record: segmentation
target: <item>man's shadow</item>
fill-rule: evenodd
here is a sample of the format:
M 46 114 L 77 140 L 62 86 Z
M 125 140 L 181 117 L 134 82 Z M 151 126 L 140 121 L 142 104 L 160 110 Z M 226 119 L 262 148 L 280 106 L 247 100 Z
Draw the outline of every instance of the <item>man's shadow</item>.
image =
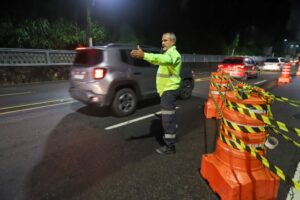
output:
M 156 141 L 162 146 L 165 144 L 163 139 L 163 135 L 164 133 L 162 125 L 161 118 L 160 116 L 157 116 L 157 119 L 153 119 L 151 122 L 150 126 L 149 131 L 147 134 L 138 136 L 132 136 L 127 139 L 127 141 L 129 141 L 143 139 L 151 137 L 155 137 Z

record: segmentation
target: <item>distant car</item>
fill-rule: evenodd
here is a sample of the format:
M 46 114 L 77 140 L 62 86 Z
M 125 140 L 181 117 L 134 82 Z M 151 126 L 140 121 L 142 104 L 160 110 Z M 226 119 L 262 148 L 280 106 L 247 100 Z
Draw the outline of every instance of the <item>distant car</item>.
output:
M 284 65 L 287 61 L 285 58 L 281 57 L 273 57 L 269 58 L 266 58 L 266 61 L 265 59 L 264 64 L 261 69 L 265 71 L 281 71 Z
M 237 78 L 244 80 L 247 80 L 249 76 L 250 77 L 257 78 L 257 77 L 259 73 L 259 69 L 256 64 L 256 63 L 251 57 L 245 56 L 232 56 L 230 57 L 225 57 L 222 63 L 218 65 L 218 71 L 221 71 L 228 72 L 232 77 Z
M 90 47 L 85 47 L 76 49 L 77 53 L 76 54 L 75 60 L 70 70 L 70 81 L 69 94 L 75 99 L 87 105 L 95 105 L 99 107 L 110 106 L 113 112 L 117 116 L 124 116 L 129 115 L 135 111 L 137 103 L 140 100 L 151 98 L 158 96 L 156 89 L 156 74 L 158 67 L 143 60 L 133 59 L 130 55 L 130 51 L 136 47 L 132 45 L 111 43 L 113 44 Z M 191 69 L 187 67 L 182 67 L 181 74 L 182 82 L 181 80 L 180 95 L 180 99 L 187 99 L 191 97 L 194 84 L 194 75 Z M 159 53 L 160 49 L 155 47 L 147 46 L 140 46 L 146 52 Z

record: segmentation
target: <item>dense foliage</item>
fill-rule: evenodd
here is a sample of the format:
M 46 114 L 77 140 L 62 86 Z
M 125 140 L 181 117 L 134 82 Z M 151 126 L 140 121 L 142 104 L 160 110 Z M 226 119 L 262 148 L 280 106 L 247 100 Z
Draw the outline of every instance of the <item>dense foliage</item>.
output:
M 21 22 L 16 21 L 11 19 L 2 19 L 0 22 L 0 47 L 5 48 L 24 48 L 47 49 L 71 49 L 79 45 L 83 45 L 87 44 L 86 31 L 80 27 L 75 23 L 61 19 L 51 22 L 46 19 L 39 19 L 33 20 L 27 19 Z M 92 36 L 94 41 L 99 43 L 104 41 L 107 33 L 104 27 L 100 25 L 93 23 L 91 29 Z

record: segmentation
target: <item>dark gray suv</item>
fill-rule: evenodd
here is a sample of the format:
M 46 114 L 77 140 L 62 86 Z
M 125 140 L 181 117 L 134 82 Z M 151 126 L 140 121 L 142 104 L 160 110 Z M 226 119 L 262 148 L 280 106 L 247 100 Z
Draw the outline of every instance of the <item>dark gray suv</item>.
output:
M 78 48 L 76 50 L 77 52 L 74 63 L 70 71 L 70 86 L 69 90 L 70 94 L 73 98 L 86 104 L 87 105 L 95 105 L 101 107 L 106 106 L 110 106 L 113 112 L 117 116 L 125 116 L 134 112 L 138 101 L 149 98 L 152 98 L 158 95 L 156 91 L 156 74 L 158 67 L 143 60 L 134 59 L 130 56 L 130 52 L 134 47 L 133 45 L 123 44 L 116 44 L 114 43 L 101 46 Z M 188 68 L 182 67 L 181 74 L 182 82 L 180 90 L 180 98 L 187 99 L 191 97 L 194 84 L 193 72 Z M 159 53 L 160 49 L 155 47 L 147 46 L 140 46 L 146 52 Z

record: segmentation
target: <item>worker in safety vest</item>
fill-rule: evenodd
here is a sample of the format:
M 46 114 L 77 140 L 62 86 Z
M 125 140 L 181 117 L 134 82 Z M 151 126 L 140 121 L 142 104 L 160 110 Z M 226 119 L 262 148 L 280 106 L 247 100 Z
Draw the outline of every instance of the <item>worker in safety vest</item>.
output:
M 174 33 L 169 32 L 163 34 L 162 39 L 162 43 L 163 53 L 161 54 L 149 53 L 143 52 L 143 50 L 139 48 L 131 51 L 131 56 L 134 58 L 143 59 L 155 65 L 159 65 L 156 78 L 156 85 L 157 91 L 161 98 L 160 107 L 161 105 L 161 116 L 164 133 L 163 137 L 165 145 L 155 150 L 161 154 L 167 154 L 176 153 L 175 147 L 176 137 L 176 132 L 175 134 L 177 128 L 175 112 L 176 104 L 176 99 L 179 93 L 179 89 L 181 80 L 180 74 L 181 68 L 181 56 L 177 50 L 175 45 L 176 41 L 176 37 Z

